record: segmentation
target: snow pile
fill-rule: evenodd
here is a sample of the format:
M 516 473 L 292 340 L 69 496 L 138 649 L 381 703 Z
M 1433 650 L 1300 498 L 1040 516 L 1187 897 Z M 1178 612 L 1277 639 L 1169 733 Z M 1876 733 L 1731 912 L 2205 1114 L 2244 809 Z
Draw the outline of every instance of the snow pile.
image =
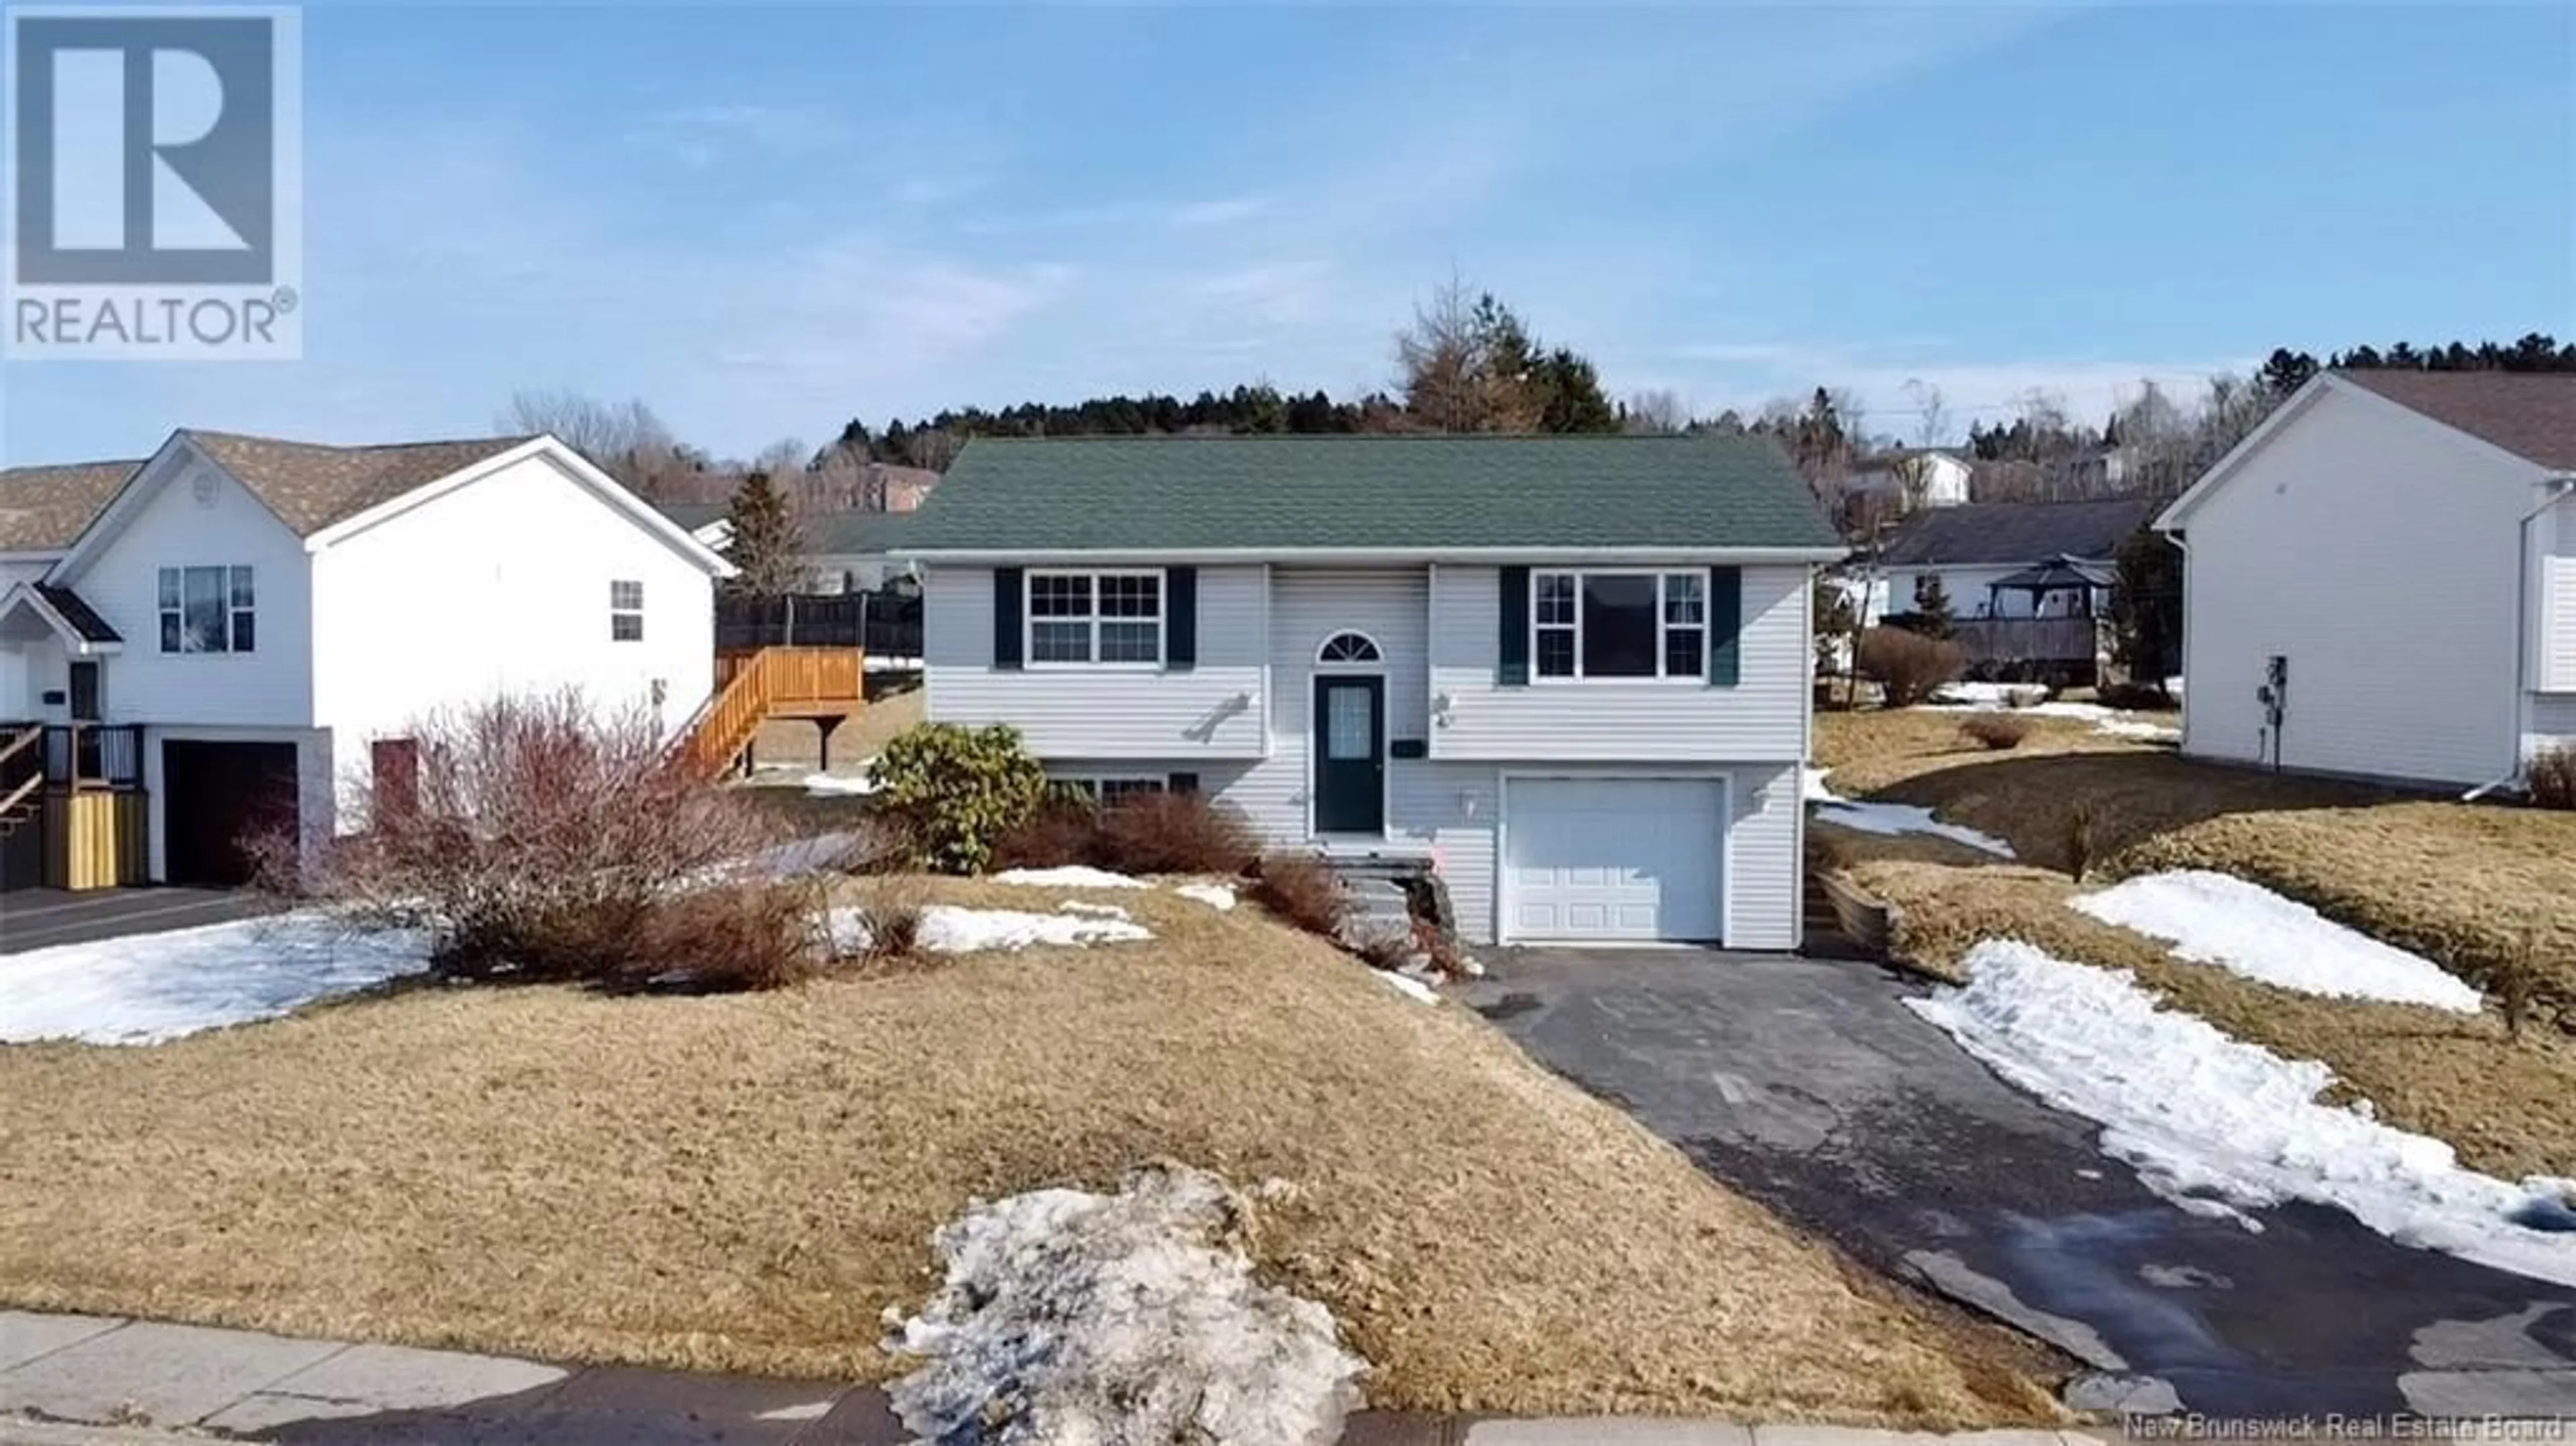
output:
M 1934 711 L 1963 712 L 2008 711 L 2026 716 L 2068 719 L 2091 723 L 2096 733 L 2142 741 L 2178 741 L 2180 729 L 2124 714 L 2099 704 L 2045 700 L 2045 690 L 2033 686 L 1962 682 L 1950 684 L 1935 692 L 1933 703 L 1922 705 Z
M 369 988 L 428 968 L 432 939 L 420 930 L 359 931 L 321 914 L 299 913 L 90 943 L 55 946 L 0 958 L 0 1044 L 59 1039 L 106 1045 L 152 1044 L 219 1027 L 278 1017 L 313 1001 Z
M 2072 907 L 2090 916 L 2168 941 L 2182 959 L 2220 966 L 2241 976 L 2308 994 L 2423 1005 L 2469 1015 L 2480 1011 L 2480 992 L 2428 960 L 2384 944 L 2324 918 L 2310 908 L 2246 881 L 2216 872 L 2189 870 L 2149 874 L 2070 901 Z
M 865 770 L 856 776 L 840 776 L 822 773 L 809 774 L 802 782 L 808 797 L 834 797 L 867 796 L 874 794 L 879 788 L 873 776 L 873 760 Z
M 1114 918 L 1085 913 L 1043 914 L 934 905 L 923 909 L 915 941 L 918 948 L 935 953 L 967 953 L 1044 946 L 1075 947 L 1150 939 L 1151 932 L 1122 915 Z M 865 951 L 873 937 L 864 909 L 845 907 L 832 909 L 824 919 L 825 931 L 834 950 L 845 955 Z
M 1202 903 L 1220 912 L 1231 911 L 1237 904 L 1237 895 L 1233 888 L 1223 884 L 1199 882 L 1186 882 L 1174 886 L 1174 892 Z
M 887 1349 L 926 1358 L 926 1364 L 889 1387 L 891 1407 L 908 1431 L 939 1446 L 1205 1441 L 1241 1446 L 1331 1446 L 1360 1397 L 1357 1381 L 1368 1365 L 1341 1347 L 1325 1307 L 1257 1282 L 1244 1251 L 1244 1207 L 1217 1178 L 1180 1166 L 1132 1171 L 1115 1195 L 1049 1188 L 978 1205 L 933 1237 L 946 1268 L 944 1287 L 887 1342 Z
M 2019 941 L 1989 941 L 1971 950 L 1965 961 L 1970 983 L 1908 1004 L 2007 1079 L 2055 1106 L 2101 1123 L 2103 1150 L 2136 1166 L 2147 1185 L 2185 1209 L 2259 1223 L 2240 1212 L 2296 1199 L 2341 1209 L 2400 1244 L 2442 1251 L 2501 1270 L 2576 1286 L 2576 1233 L 2539 1228 L 2557 1217 L 2576 1182 L 2535 1178 L 2516 1185 L 2461 1168 L 2446 1143 L 2383 1125 L 2362 1108 L 2331 1107 L 2316 1100 L 2334 1077 L 2319 1061 L 2289 1061 L 2231 1037 L 2189 1014 L 2163 1009 L 2126 974 L 2065 962 Z
M 1049 868 L 1004 870 L 990 876 L 990 882 L 1009 885 L 1106 889 L 1139 889 L 1147 886 L 1142 881 L 1131 876 L 1084 866 L 1074 865 Z
M 1057 912 L 1113 920 L 1132 920 L 1132 914 L 1120 906 L 1076 901 L 1067 901 L 1059 904 Z
M 1372 970 L 1380 979 L 1407 996 L 1425 1004 L 1437 1004 L 1440 998 L 1431 982 L 1420 973 Z
M 1825 784 L 1825 771 L 1810 767 L 1803 770 L 1802 798 L 1818 806 L 1815 817 L 1837 825 L 1883 836 L 1921 834 L 1945 838 L 1998 857 L 2010 859 L 2016 856 L 2009 842 L 1966 826 L 1939 822 L 1929 808 L 1898 804 L 1844 800 Z

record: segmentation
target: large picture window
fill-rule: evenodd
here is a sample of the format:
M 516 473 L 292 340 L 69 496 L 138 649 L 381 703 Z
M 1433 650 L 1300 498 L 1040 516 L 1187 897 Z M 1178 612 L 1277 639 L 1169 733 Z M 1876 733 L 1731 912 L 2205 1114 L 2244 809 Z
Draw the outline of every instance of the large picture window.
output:
M 158 570 L 159 650 L 165 653 L 249 653 L 256 649 L 254 570 L 248 566 L 206 566 L 202 567 L 166 567 Z
M 1707 663 L 1707 578 L 1700 572 L 1548 571 L 1532 573 L 1533 662 L 1536 676 L 1543 679 L 1662 678 L 1703 680 Z
M 1120 664 L 1157 666 L 1163 659 L 1164 626 L 1163 579 L 1159 572 L 1030 572 L 1027 577 L 1028 659 L 1032 665 Z

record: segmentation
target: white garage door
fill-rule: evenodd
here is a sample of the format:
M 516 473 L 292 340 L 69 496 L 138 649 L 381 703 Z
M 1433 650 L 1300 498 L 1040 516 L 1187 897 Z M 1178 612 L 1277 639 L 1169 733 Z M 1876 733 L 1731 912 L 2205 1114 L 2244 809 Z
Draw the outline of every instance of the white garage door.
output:
M 1715 779 L 1521 779 L 1508 781 L 1506 792 L 1506 925 L 1512 940 L 1718 941 L 1723 933 L 1723 782 Z

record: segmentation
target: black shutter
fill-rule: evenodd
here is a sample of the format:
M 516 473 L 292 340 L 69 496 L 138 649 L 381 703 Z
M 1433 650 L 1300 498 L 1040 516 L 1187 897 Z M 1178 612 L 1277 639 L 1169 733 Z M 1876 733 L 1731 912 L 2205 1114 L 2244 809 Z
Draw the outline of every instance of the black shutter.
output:
M 1166 786 L 1169 793 L 1196 795 L 1200 789 L 1200 776 L 1194 772 L 1173 772 L 1168 775 Z
M 1529 681 L 1529 637 L 1530 569 L 1523 565 L 1499 568 L 1500 591 L 1497 683 L 1504 686 L 1526 685 Z
M 1023 667 L 1023 632 L 1024 572 L 1018 568 L 999 568 L 994 571 L 994 627 L 993 650 L 994 666 L 999 669 L 1016 670 Z
M 1722 566 L 1710 568 L 1707 615 L 1708 637 L 1708 681 L 1714 686 L 1731 687 L 1738 685 L 1740 672 L 1740 635 L 1743 621 L 1742 569 Z
M 1196 569 L 1192 567 L 1173 567 L 1165 571 L 1166 628 L 1165 633 L 1165 664 L 1176 672 L 1194 669 L 1196 652 Z

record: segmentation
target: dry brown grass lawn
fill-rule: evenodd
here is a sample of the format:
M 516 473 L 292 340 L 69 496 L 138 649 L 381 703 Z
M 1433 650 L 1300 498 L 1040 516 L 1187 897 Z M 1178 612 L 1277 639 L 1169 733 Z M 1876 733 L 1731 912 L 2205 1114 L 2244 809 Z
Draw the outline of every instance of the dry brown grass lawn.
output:
M 2211 868 L 2247 877 L 2479 982 L 2530 935 L 2562 990 L 2576 983 L 2576 818 L 2538 811 L 2423 801 L 2354 785 L 2205 765 L 2099 735 L 2070 741 L 2056 728 L 2005 755 L 1946 750 L 1921 716 L 1856 714 L 1819 720 L 1845 764 L 1832 774 L 1836 791 L 1919 804 L 2014 843 L 2022 865 L 2005 864 L 1930 838 L 1885 839 L 1820 825 L 1811 830 L 1813 854 L 1900 909 L 1895 944 L 1912 964 L 1954 975 L 1959 958 L 1979 939 L 2020 938 L 2071 960 L 2132 970 L 2148 988 L 2229 1033 L 2291 1057 L 2321 1059 L 2393 1123 L 2449 1141 L 2471 1166 L 2509 1178 L 2576 1171 L 2576 1039 L 2546 1024 L 2510 1041 L 2495 1010 L 2473 1020 L 2416 1008 L 2313 998 L 2174 959 L 2162 943 L 2069 910 L 2068 814 L 2082 800 L 2095 807 L 2097 876 L 2171 868 Z
M 1318 940 L 1163 892 L 1111 894 L 1159 933 L 1153 944 L 961 958 L 925 970 L 760 996 L 619 999 L 558 989 L 414 991 L 148 1049 L 0 1048 L 0 1301 L 561 1358 L 867 1379 L 890 1375 L 879 1311 L 918 1306 L 930 1284 L 929 1233 L 971 1200 L 1051 1184 L 1105 1185 L 1140 1160 L 1177 1158 L 1246 1184 L 1276 1177 L 1296 1188 L 1258 1221 L 1258 1257 L 1268 1275 L 1326 1302 L 1376 1369 L 1369 1395 L 1384 1406 L 1524 1412 L 1706 1412 L 1966 1427 L 2046 1416 L 2051 1409 L 2001 1337 L 1932 1319 L 1701 1173 L 1625 1116 L 1544 1072 L 1467 1011 L 1412 1003 Z M 944 897 L 1050 907 L 1065 893 L 944 884 Z
M 923 721 L 924 696 L 918 687 L 873 700 L 862 714 L 837 726 L 830 743 L 836 772 L 851 772 L 857 764 L 876 756 L 893 737 Z M 756 737 L 755 756 L 761 763 L 811 765 L 819 761 L 817 726 L 810 720 L 782 719 L 764 724 Z

